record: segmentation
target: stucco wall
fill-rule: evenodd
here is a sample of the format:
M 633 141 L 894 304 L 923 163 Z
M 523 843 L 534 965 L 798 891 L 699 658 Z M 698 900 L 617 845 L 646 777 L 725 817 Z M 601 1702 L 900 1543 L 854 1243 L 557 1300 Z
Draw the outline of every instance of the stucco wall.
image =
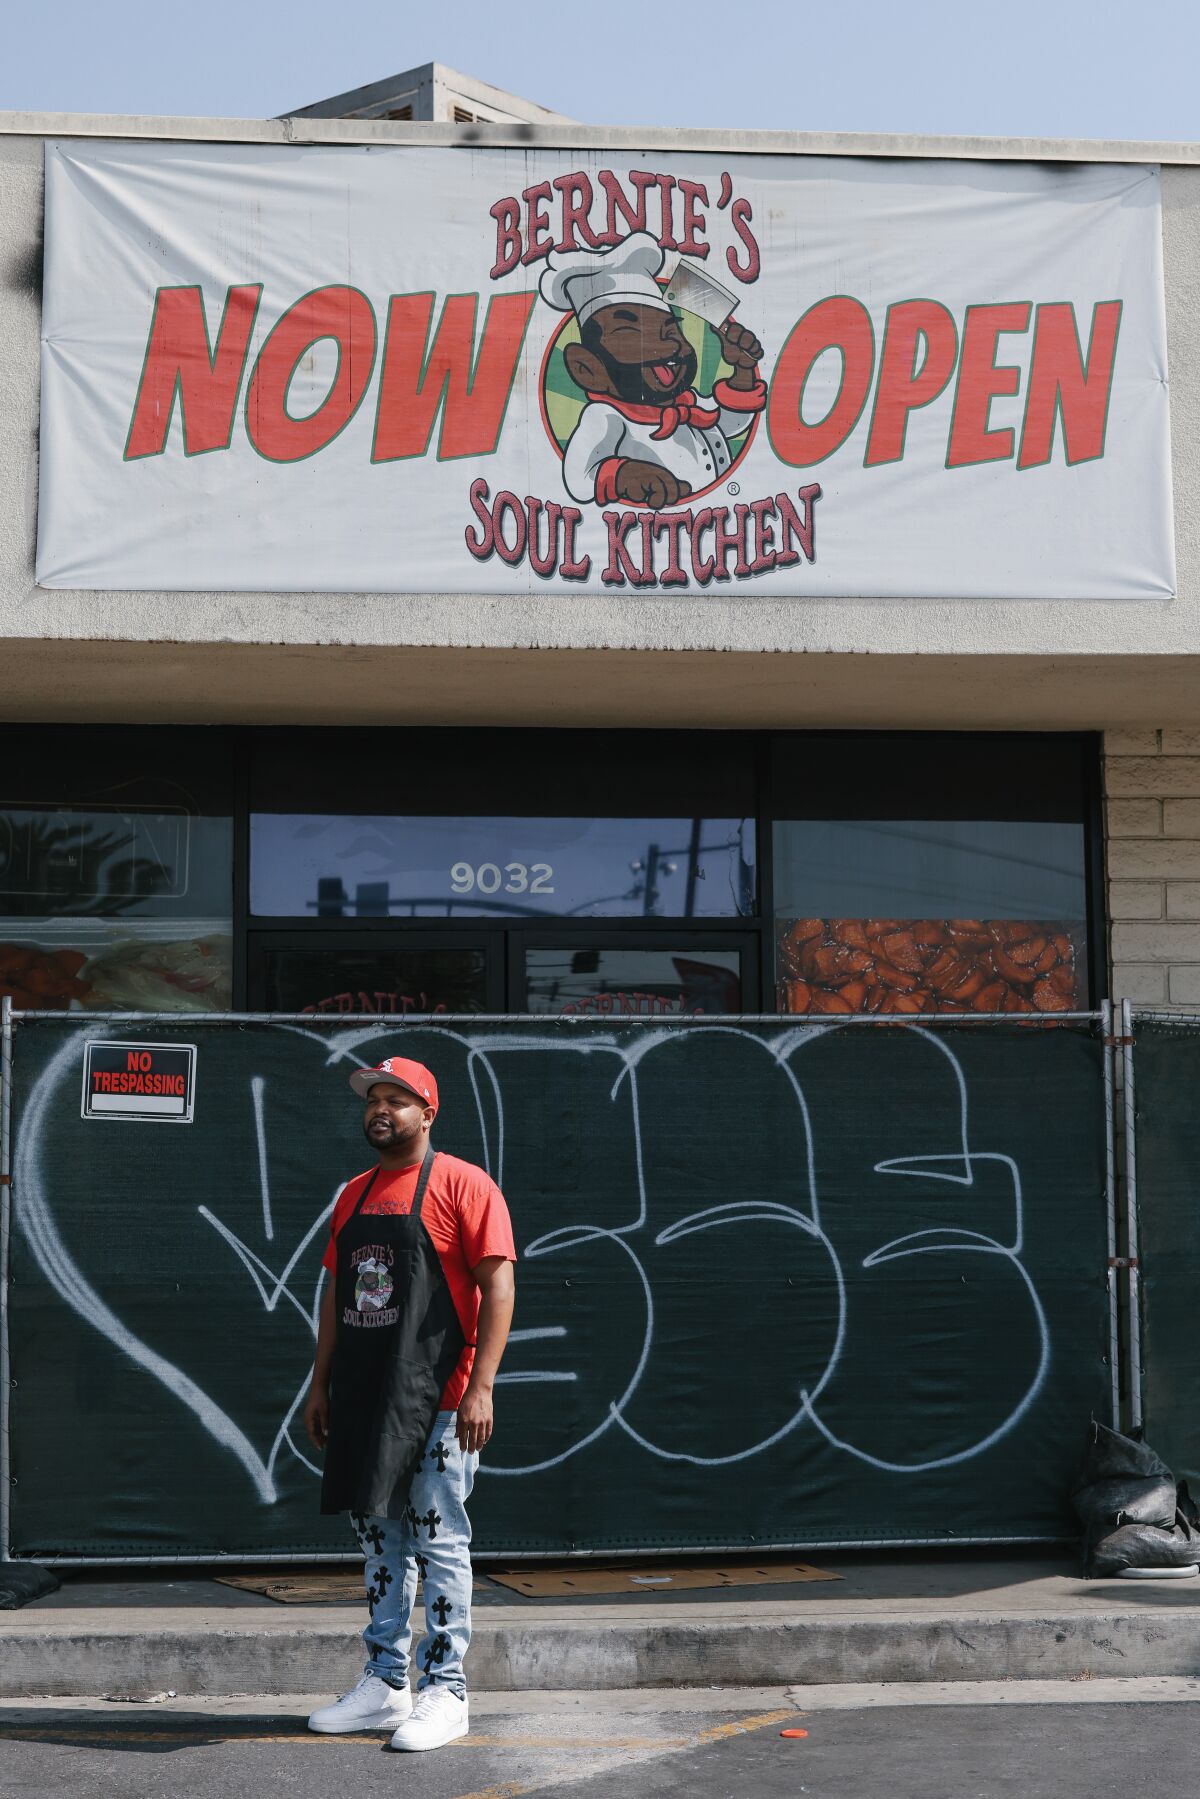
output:
M 957 602 L 768 600 L 742 594 L 726 599 L 708 592 L 668 598 L 624 595 L 473 599 L 459 595 L 124 594 L 38 590 L 32 577 L 36 505 L 38 305 L 42 144 L 38 135 L 0 135 L 0 639 L 112 639 L 145 642 L 678 650 L 847 655 L 974 658 L 954 691 L 959 706 L 973 689 L 986 699 L 988 657 L 1028 656 L 1044 667 L 1073 657 L 1094 659 L 1099 675 L 1078 666 L 1081 681 L 1098 680 L 1095 711 L 1102 705 L 1102 685 L 1123 655 L 1177 657 L 1182 688 L 1173 716 L 1187 715 L 1200 630 L 1200 530 L 1195 495 L 1200 432 L 1200 347 L 1194 327 L 1200 284 L 1200 167 L 1165 167 L 1163 188 L 1179 598 L 1168 602 L 1021 604 Z M 283 127 L 211 126 L 209 136 L 278 136 Z M 1020 692 L 1008 695 L 1012 723 L 1020 723 Z M 345 138 L 345 129 L 313 125 L 310 132 Z M 767 680 L 785 678 L 778 662 L 764 666 Z M 805 146 L 773 135 L 766 147 Z M 563 141 L 561 130 L 546 134 L 546 141 Z M 612 133 L 614 147 L 629 134 Z

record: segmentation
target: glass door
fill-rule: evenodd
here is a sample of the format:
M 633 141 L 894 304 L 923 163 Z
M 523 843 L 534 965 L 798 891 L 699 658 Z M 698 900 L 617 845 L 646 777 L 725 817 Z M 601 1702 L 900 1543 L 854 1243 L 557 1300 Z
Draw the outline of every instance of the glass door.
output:
M 734 1015 L 758 1010 L 758 941 L 751 933 L 718 931 L 702 934 L 686 929 L 660 929 L 636 933 L 561 932 L 525 930 L 510 933 L 509 968 L 509 1009 L 536 1014 L 641 1017 Z
M 389 1017 L 431 1013 L 462 1014 L 497 1012 L 504 1010 L 502 945 L 498 935 L 467 933 L 402 933 L 346 930 L 251 931 L 247 955 L 250 1010 L 318 1014 L 371 1014 Z

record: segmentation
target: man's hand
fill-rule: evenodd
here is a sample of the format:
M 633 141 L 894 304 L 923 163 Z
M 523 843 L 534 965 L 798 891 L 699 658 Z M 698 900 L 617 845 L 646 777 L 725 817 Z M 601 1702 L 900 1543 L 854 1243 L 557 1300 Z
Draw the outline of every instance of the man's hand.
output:
M 318 1451 L 324 1451 L 328 1439 L 329 1409 L 328 1392 L 323 1388 L 313 1386 L 310 1391 L 303 1415 L 305 1428 L 310 1439 Z
M 481 1295 L 473 1370 L 457 1409 L 456 1434 L 463 1453 L 477 1453 L 489 1442 L 493 1427 L 493 1383 L 507 1339 L 514 1304 L 514 1283 L 512 1263 L 506 1257 L 493 1255 L 485 1258 L 474 1267 L 473 1274 Z
M 623 462 L 616 473 L 614 484 L 617 496 L 632 503 L 648 505 L 655 509 L 672 506 L 692 492 L 690 485 L 675 478 L 672 474 L 655 464 L 632 459 Z
M 727 385 L 742 392 L 753 390 L 758 380 L 757 367 L 763 356 L 763 346 L 748 328 L 739 325 L 731 319 L 716 332 L 721 342 L 725 361 L 732 367 L 733 373 Z
M 457 1409 L 456 1434 L 463 1453 L 479 1453 L 489 1440 L 493 1429 L 493 1401 L 491 1387 L 478 1386 L 470 1380 Z

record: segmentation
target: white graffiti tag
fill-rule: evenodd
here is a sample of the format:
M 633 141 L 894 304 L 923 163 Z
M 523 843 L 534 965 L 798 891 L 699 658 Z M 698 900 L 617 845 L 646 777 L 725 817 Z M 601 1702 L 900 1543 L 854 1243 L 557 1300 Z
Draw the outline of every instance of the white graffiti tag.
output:
M 518 1245 L 523 1259 L 546 1271 L 531 1323 L 514 1330 L 500 1382 L 513 1419 L 482 1470 L 496 1477 L 527 1477 L 560 1465 L 612 1431 L 657 1459 L 711 1469 L 747 1460 L 801 1431 L 876 1469 L 907 1476 L 971 1459 L 1001 1439 L 1026 1415 L 1045 1385 L 1051 1352 L 1045 1311 L 1024 1261 L 1024 1205 L 1020 1168 L 1008 1153 L 972 1144 L 967 1081 L 949 1031 L 896 1025 L 888 1034 L 913 1046 L 934 1099 L 911 1124 L 904 1155 L 879 1155 L 859 1142 L 864 1179 L 896 1184 L 887 1216 L 904 1212 L 904 1183 L 919 1181 L 925 1216 L 949 1216 L 865 1247 L 854 1216 L 823 1217 L 821 1146 L 831 1135 L 824 1114 L 814 1123 L 824 1050 L 849 1024 L 754 1029 L 736 1023 L 559 1032 L 531 1020 L 526 1027 L 419 1026 L 465 1081 L 487 1167 L 503 1188 L 535 1156 L 568 1156 L 568 1125 L 529 1117 L 529 1085 L 517 1060 L 532 1055 L 567 1059 L 588 1123 L 574 1126 L 582 1139 L 601 1119 L 607 1141 L 585 1144 L 577 1162 L 612 1167 L 561 1223 Z M 276 1502 L 281 1455 L 318 1475 L 297 1430 L 326 1275 L 297 1282 L 326 1226 L 337 1193 L 319 1202 L 300 1229 L 281 1227 L 267 1137 L 268 1077 L 254 1075 L 248 1092 L 258 1176 L 256 1248 L 208 1203 L 197 1209 L 248 1279 L 264 1314 L 298 1317 L 306 1350 L 271 1440 L 262 1450 L 198 1381 L 132 1331 L 79 1268 L 52 1214 L 46 1157 L 57 1096 L 78 1071 L 87 1035 L 81 1029 L 55 1052 L 32 1091 L 16 1132 L 15 1217 L 39 1266 L 81 1317 L 166 1388 L 243 1467 L 263 1504 Z M 1002 1279 L 1004 1316 L 1021 1343 L 1020 1373 L 999 1417 L 957 1412 L 936 1452 L 897 1456 L 866 1407 L 847 1404 L 848 1342 L 862 1326 L 875 1281 L 946 1269 L 957 1280 L 965 1256 Z M 804 1346 L 754 1403 L 709 1407 L 702 1442 L 657 1405 L 687 1355 L 692 1384 L 717 1381 L 730 1360 L 720 1319 L 705 1331 L 677 1268 L 681 1259 L 709 1271 L 708 1298 L 751 1257 L 794 1291 L 805 1327 Z M 769 1167 L 770 1196 L 742 1189 L 738 1158 L 714 1155 L 705 1136 L 680 1141 L 661 1128 L 665 1106 L 702 1087 L 686 1060 L 720 1036 L 730 1093 L 699 1098 L 698 1108 L 739 1104 L 738 1092 L 767 1092 L 761 1108 L 776 1133 L 755 1166 Z M 369 1064 L 378 1057 L 379 1025 L 329 1032 L 283 1024 L 273 1027 L 316 1043 L 325 1072 Z M 880 1215 L 879 1189 L 860 1217 Z

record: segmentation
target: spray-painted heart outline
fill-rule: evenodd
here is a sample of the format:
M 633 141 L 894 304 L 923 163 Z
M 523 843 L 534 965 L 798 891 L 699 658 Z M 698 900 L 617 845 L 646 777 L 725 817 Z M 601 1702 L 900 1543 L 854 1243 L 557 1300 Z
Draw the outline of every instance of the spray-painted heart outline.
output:
M 67 1276 L 77 1313 L 186 1406 L 215 1441 L 239 1460 L 264 1505 L 278 1501 L 275 1464 L 308 1384 L 307 1373 L 289 1405 L 266 1460 L 234 1419 L 196 1382 L 128 1328 L 85 1277 L 63 1242 L 47 1200 L 41 1162 L 41 1143 L 50 1140 L 45 1117 L 60 1082 L 68 1078 L 95 1032 L 84 1031 L 68 1040 L 41 1070 L 22 1119 L 14 1167 L 17 1222 L 43 1274 L 55 1286 Z M 801 1408 L 768 1442 L 779 1441 L 805 1417 L 832 1446 L 881 1469 L 909 1474 L 970 1459 L 1009 1433 L 1027 1413 L 1044 1384 L 1051 1354 L 1044 1309 L 1023 1261 L 1022 1199 L 1018 1167 L 1008 1156 L 969 1148 L 969 1103 L 964 1073 L 951 1049 L 932 1032 L 905 1026 L 933 1044 L 952 1065 L 961 1100 L 961 1151 L 951 1156 L 894 1157 L 875 1165 L 878 1174 L 915 1174 L 968 1187 L 974 1183 L 974 1162 L 1000 1162 L 1010 1167 L 1014 1183 L 1015 1235 L 1010 1243 L 962 1230 L 915 1234 L 878 1247 L 862 1265 L 953 1248 L 969 1248 L 1008 1260 L 1024 1284 L 1040 1333 L 1039 1365 L 1026 1394 L 998 1428 L 949 1456 L 908 1464 L 889 1463 L 836 1436 L 822 1420 L 815 1405 L 833 1370 L 844 1336 L 844 1305 L 833 1356 L 816 1388 L 800 1394 Z M 283 1294 L 300 1306 L 286 1286 L 289 1273 L 329 1214 L 332 1201 L 318 1215 L 279 1277 L 213 1216 L 207 1214 L 249 1271 L 269 1311 Z M 764 1047 L 788 1074 L 803 1112 L 811 1172 L 811 1130 L 801 1088 L 786 1063 L 793 1050 L 837 1027 L 801 1027 Z M 714 1466 L 760 1452 L 761 1442 L 732 1456 L 705 1458 L 668 1452 L 632 1431 L 622 1414 L 627 1391 L 589 1442 L 614 1422 L 654 1455 Z M 361 1063 L 357 1048 L 382 1034 L 373 1025 L 336 1041 L 305 1027 L 287 1027 L 321 1045 L 329 1066 L 347 1057 Z M 624 1055 L 626 1066 L 614 1085 L 614 1096 L 626 1075 L 636 1091 L 635 1064 L 673 1032 L 648 1029 Z M 473 1069 L 477 1058 L 495 1084 L 487 1053 L 502 1045 L 464 1033 L 446 1031 L 468 1048 L 477 1105 L 483 1108 Z M 641 1191 L 639 1219 L 610 1236 L 632 1257 L 650 1299 L 645 1273 L 625 1237 L 645 1223 L 645 1192 Z M 724 1207 L 683 1221 L 674 1234 L 723 1223 Z M 834 1253 L 816 1217 L 796 1216 L 792 1220 L 823 1240 Z M 528 1247 L 534 1253 L 545 1253 L 558 1233 L 551 1232 Z M 540 1470 L 530 1467 L 491 1470 L 496 1473 L 525 1474 Z M 541 1047 L 536 1039 L 523 1038 L 520 1048 Z M 954 1164 L 962 1172 L 929 1166 L 935 1162 Z M 578 1443 L 554 1460 L 563 1460 L 585 1445 Z M 269 1297 L 258 1271 L 275 1284 Z M 645 1366 L 649 1344 L 643 1343 L 639 1374 Z M 611 1039 L 590 1045 L 593 1049 L 615 1047 Z M 570 1231 L 591 1234 L 596 1227 L 574 1226 Z M 317 1471 L 291 1444 L 298 1460 Z

